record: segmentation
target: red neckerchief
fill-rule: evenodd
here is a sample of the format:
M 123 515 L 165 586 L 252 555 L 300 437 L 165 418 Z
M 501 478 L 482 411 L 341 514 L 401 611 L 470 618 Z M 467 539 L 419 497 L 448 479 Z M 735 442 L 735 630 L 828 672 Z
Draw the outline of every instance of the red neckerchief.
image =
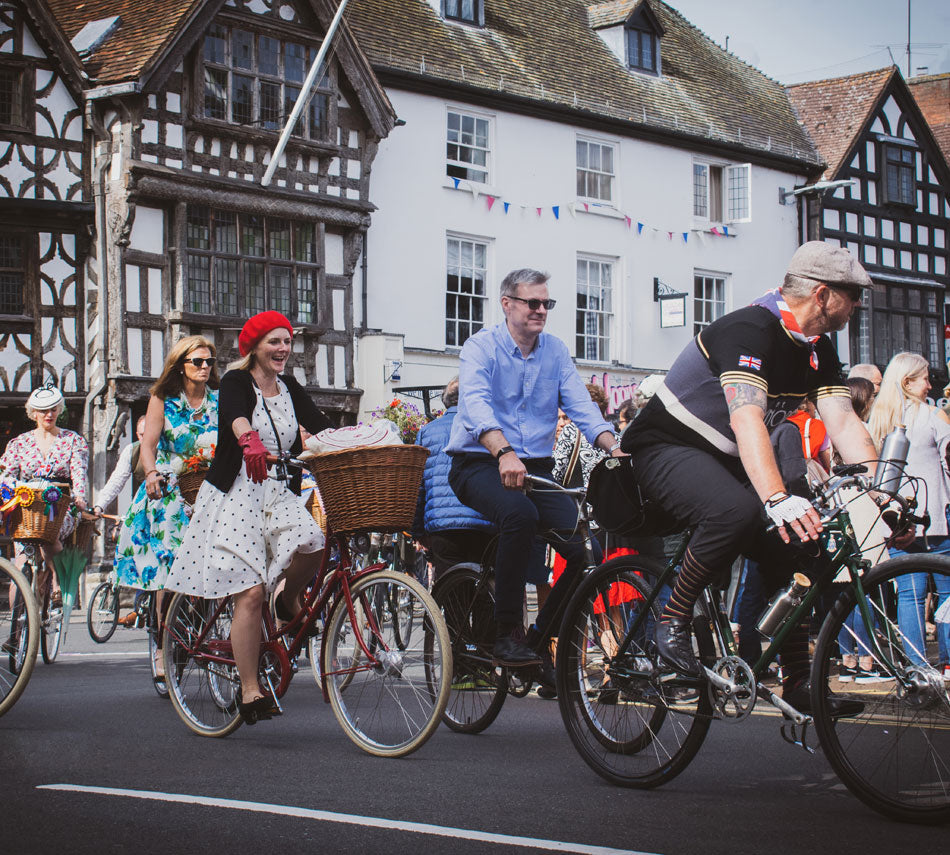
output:
M 792 337 L 810 348 L 810 365 L 814 370 L 818 371 L 818 359 L 815 346 L 820 336 L 807 337 L 803 334 L 795 317 L 781 296 L 780 291 L 776 289 L 768 292 L 753 302 L 752 305 L 761 306 L 770 310 L 782 323 Z

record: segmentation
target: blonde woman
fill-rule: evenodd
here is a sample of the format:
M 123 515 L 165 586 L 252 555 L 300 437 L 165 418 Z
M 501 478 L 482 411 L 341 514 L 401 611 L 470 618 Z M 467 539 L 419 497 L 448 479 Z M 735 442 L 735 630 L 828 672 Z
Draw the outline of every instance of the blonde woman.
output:
M 926 550 L 936 553 L 950 554 L 950 538 L 948 534 L 947 509 L 950 504 L 950 488 L 945 470 L 945 456 L 950 440 L 950 416 L 926 402 L 926 396 L 930 389 L 928 362 L 918 354 L 903 352 L 893 357 L 885 370 L 879 393 L 870 411 L 869 431 L 879 450 L 887 433 L 899 424 L 905 425 L 910 445 L 905 472 L 922 480 L 926 483 L 927 508 L 931 521 L 925 544 L 922 528 L 918 527 L 917 536 L 906 552 L 922 552 Z M 898 621 L 909 648 L 908 655 L 920 665 L 927 659 L 924 608 L 928 585 L 927 573 L 899 576 L 898 599 Z M 950 661 L 950 624 L 938 624 L 939 663 L 942 670 Z M 937 580 L 939 603 L 943 603 L 950 595 L 950 584 L 942 577 Z M 891 549 L 891 556 L 905 554 L 905 550 Z
M 140 461 L 146 475 L 123 521 L 116 550 L 116 568 L 120 585 L 138 589 L 161 591 L 188 523 L 185 503 L 175 485 L 174 477 L 182 470 L 184 461 L 203 446 L 209 446 L 216 441 L 219 380 L 213 343 L 201 336 L 190 336 L 177 341 L 168 354 L 161 374 L 151 389 L 140 448 Z

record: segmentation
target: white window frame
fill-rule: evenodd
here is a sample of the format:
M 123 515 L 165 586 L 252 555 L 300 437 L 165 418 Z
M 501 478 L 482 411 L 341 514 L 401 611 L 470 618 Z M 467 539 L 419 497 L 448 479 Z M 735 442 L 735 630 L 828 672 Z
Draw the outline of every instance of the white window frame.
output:
M 692 163 L 692 204 L 694 220 L 706 223 L 727 223 L 750 222 L 752 217 L 751 206 L 751 163 L 740 164 L 694 159 Z M 731 197 L 733 180 L 737 178 L 745 172 L 745 186 L 744 211 L 735 211 Z M 697 209 L 697 169 L 705 170 L 705 182 L 704 213 Z M 713 210 L 713 201 L 711 197 L 712 173 L 713 169 L 718 170 L 720 187 L 718 210 Z
M 692 303 L 693 317 L 693 332 L 694 336 L 711 323 L 724 315 L 729 311 L 730 283 L 730 275 L 722 272 L 694 269 L 693 274 Z M 704 279 L 704 288 L 709 281 L 722 283 L 722 300 L 712 299 L 707 299 L 705 295 L 698 297 L 696 291 L 697 285 L 696 279 Z M 706 319 L 706 311 L 698 311 L 700 306 L 705 307 L 706 305 L 719 306 L 718 315 L 714 310 L 713 317 Z
M 617 190 L 619 184 L 617 180 L 618 172 L 617 166 L 618 162 L 619 147 L 615 141 L 577 135 L 575 141 L 575 167 L 576 185 L 578 183 L 582 172 L 586 175 L 599 176 L 609 176 L 609 195 L 607 199 L 596 196 L 580 193 L 578 187 L 577 199 L 614 206 L 618 205 Z M 611 150 L 611 171 L 590 169 L 589 165 L 581 167 L 578 148 L 582 145 L 588 146 L 588 156 L 592 145 Z M 588 185 L 586 189 L 590 189 Z
M 455 177 L 485 186 L 490 185 L 492 181 L 494 140 L 494 116 L 451 105 L 447 105 L 445 115 L 444 129 L 445 135 L 445 151 L 446 175 L 450 178 Z M 475 121 L 477 134 L 477 123 L 482 121 L 487 124 L 487 145 L 483 147 L 465 145 L 461 140 L 461 121 L 460 125 L 460 138 L 457 142 L 449 139 L 449 118 L 450 114 L 456 114 L 463 118 L 469 118 Z M 484 166 L 463 161 L 449 158 L 448 145 L 455 145 L 476 150 L 482 150 L 486 153 Z M 483 180 L 462 176 L 452 176 L 448 169 L 453 167 L 457 169 L 484 171 L 485 175 Z
M 585 362 L 607 363 L 611 361 L 611 344 L 616 315 L 616 302 L 619 290 L 616 286 L 618 273 L 618 258 L 601 256 L 579 252 L 576 257 L 575 272 L 575 358 Z M 581 307 L 580 300 L 582 293 L 585 298 L 589 298 L 590 273 L 590 265 L 598 265 L 602 272 L 604 268 L 608 269 L 610 280 L 606 298 L 607 307 L 592 309 L 588 306 Z M 597 356 L 589 356 L 587 348 L 589 339 L 598 342 L 602 345 L 603 350 L 598 349 Z M 582 285 L 578 269 L 582 263 L 587 265 L 586 292 L 581 291 Z M 604 326 L 592 334 L 588 334 L 590 319 L 602 319 Z M 578 333 L 577 324 L 583 314 L 584 332 Z M 602 300 L 604 289 L 601 278 L 600 291 Z M 583 347 L 578 346 L 582 340 Z
M 474 312 L 469 312 L 470 317 L 466 319 L 459 316 L 459 298 L 480 299 L 482 320 L 473 322 L 480 324 L 479 329 L 487 327 L 490 323 L 489 313 L 492 305 L 489 293 L 491 277 L 490 265 L 491 261 L 493 239 L 482 236 L 453 232 L 446 232 L 444 245 L 445 261 L 443 293 L 445 297 L 445 305 L 443 312 L 445 327 L 445 345 L 447 349 L 460 349 L 466 339 L 479 330 L 470 330 L 465 338 L 459 341 L 460 324 L 473 324 L 472 316 Z M 462 292 L 460 280 L 458 289 L 450 290 L 449 280 L 453 273 L 449 260 L 449 245 L 452 240 L 458 242 L 460 247 L 465 243 L 484 247 L 484 267 L 476 268 L 473 263 L 471 270 L 481 271 L 484 294 L 474 294 L 474 283 L 472 293 Z M 453 295 L 456 299 L 456 308 L 454 317 L 449 316 L 447 303 Z M 455 342 L 449 343 L 449 324 L 454 324 L 455 332 Z M 461 264 L 455 266 L 456 277 L 460 277 Z

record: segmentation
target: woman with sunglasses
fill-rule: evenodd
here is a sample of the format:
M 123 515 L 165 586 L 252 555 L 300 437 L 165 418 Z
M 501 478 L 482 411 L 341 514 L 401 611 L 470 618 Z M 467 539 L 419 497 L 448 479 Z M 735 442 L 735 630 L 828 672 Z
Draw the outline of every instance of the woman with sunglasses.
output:
M 120 585 L 143 590 L 161 591 L 189 521 L 188 510 L 174 479 L 183 469 L 186 460 L 195 455 L 200 447 L 213 447 L 217 437 L 219 380 L 213 343 L 201 335 L 180 339 L 168 353 L 161 375 L 151 388 L 139 458 L 146 475 L 123 521 L 116 550 L 116 569 Z

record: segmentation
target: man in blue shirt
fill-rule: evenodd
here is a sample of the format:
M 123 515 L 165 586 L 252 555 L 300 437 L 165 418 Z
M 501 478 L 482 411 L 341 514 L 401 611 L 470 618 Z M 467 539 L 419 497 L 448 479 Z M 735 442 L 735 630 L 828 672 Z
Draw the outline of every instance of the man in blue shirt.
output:
M 460 500 L 494 522 L 499 531 L 495 586 L 497 632 L 494 653 L 495 663 L 511 667 L 541 664 L 541 659 L 525 642 L 523 631 L 523 605 L 526 566 L 535 534 L 553 529 L 564 533 L 566 540 L 551 543 L 568 563 L 561 580 L 574 577 L 585 565 L 584 544 L 575 532 L 576 508 L 571 499 L 556 493 L 538 491 L 526 494 L 522 491 L 525 473 L 550 478 L 553 466 L 552 454 L 558 406 L 571 417 L 591 443 L 615 455 L 620 455 L 619 442 L 589 395 L 563 342 L 543 331 L 549 310 L 555 305 L 548 295 L 548 274 L 524 268 L 510 272 L 501 283 L 501 302 L 506 322 L 480 331 L 465 342 L 460 355 L 460 403 L 446 450 L 453 458 L 449 481 Z M 539 614 L 535 631 L 545 638 L 557 629 L 549 624 L 558 611 L 566 582 L 559 581 Z

